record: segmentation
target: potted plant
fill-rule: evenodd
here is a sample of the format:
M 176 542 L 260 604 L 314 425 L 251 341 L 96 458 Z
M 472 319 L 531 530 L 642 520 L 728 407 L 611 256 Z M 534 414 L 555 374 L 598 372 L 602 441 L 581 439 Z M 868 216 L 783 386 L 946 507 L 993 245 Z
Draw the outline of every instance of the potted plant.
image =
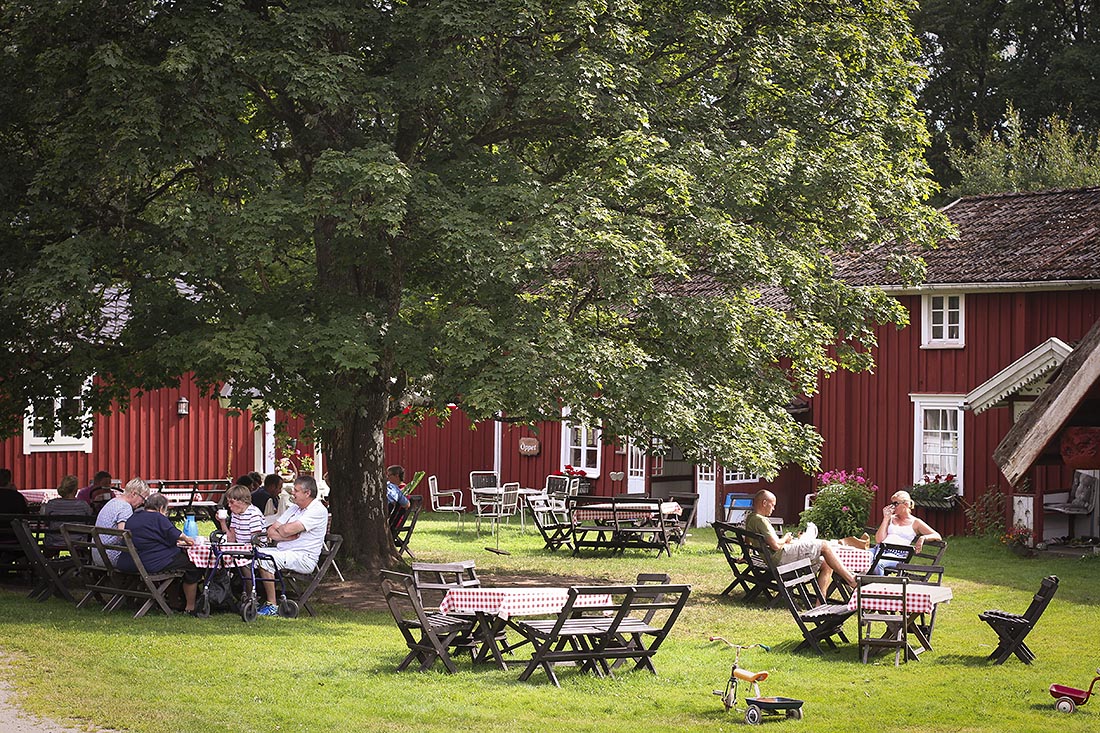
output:
M 910 486 L 907 490 L 917 506 L 934 509 L 948 510 L 953 508 L 958 498 L 958 487 L 955 476 L 951 473 L 945 476 L 937 475 L 932 477 L 924 476 L 922 481 Z
M 1001 537 L 1001 542 L 1007 546 L 1016 554 L 1022 556 L 1030 556 L 1035 553 L 1031 548 L 1031 544 L 1033 536 L 1032 531 L 1022 524 L 1017 523 Z

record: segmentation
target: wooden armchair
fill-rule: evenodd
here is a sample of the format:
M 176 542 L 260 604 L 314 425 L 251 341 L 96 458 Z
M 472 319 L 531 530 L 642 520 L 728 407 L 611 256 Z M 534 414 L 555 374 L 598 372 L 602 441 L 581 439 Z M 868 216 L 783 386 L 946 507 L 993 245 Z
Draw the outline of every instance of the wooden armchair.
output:
M 780 587 L 771 553 L 762 536 L 729 523 L 714 521 L 713 526 L 715 530 L 719 545 L 734 575 L 733 580 L 721 594 L 726 596 L 738 586 L 744 590 L 744 600 L 749 601 L 761 595 L 772 603 L 777 603 L 780 596 Z
M 448 673 L 457 673 L 457 668 L 451 656 L 451 649 L 471 652 L 471 658 L 476 649 L 473 639 L 474 619 L 426 612 L 418 597 L 412 576 L 383 570 L 381 586 L 388 607 L 409 650 L 408 654 L 397 667 L 397 671 L 404 671 L 415 661 L 419 663 L 420 671 L 427 671 L 440 659 Z

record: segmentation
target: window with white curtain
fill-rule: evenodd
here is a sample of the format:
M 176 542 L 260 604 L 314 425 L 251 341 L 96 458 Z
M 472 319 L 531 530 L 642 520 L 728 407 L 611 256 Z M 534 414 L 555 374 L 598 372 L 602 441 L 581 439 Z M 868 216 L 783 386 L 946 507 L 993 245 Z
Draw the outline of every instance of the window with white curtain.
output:
M 962 408 L 964 396 L 929 395 L 910 395 L 914 405 L 914 483 L 922 481 L 923 477 L 955 475 L 957 485 L 962 486 L 961 471 L 963 465 L 964 425 Z

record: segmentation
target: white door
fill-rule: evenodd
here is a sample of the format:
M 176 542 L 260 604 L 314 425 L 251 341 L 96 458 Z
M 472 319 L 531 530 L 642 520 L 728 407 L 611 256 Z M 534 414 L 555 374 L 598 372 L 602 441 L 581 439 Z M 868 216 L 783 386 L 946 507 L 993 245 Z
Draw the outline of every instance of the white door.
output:
M 714 463 L 706 464 L 696 464 L 695 491 L 700 495 L 697 503 L 696 526 L 705 526 L 715 520 L 716 467 Z
M 639 447 L 631 440 L 628 446 L 627 489 L 628 494 L 643 494 L 646 489 L 647 456 L 645 450 Z

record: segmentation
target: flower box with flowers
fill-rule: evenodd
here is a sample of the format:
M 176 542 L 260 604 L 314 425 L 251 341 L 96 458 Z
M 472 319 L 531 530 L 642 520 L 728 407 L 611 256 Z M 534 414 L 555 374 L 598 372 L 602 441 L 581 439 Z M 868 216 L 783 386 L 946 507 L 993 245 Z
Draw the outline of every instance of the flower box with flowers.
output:
M 579 479 L 578 490 L 578 495 L 588 495 L 592 493 L 593 487 L 593 479 L 587 476 L 585 469 L 581 468 L 577 468 L 567 464 L 562 471 L 555 472 L 557 474 Z
M 1009 547 L 1016 555 L 1027 557 L 1033 556 L 1035 553 L 1031 546 L 1033 538 L 1033 534 L 1031 530 L 1022 524 L 1017 523 L 1004 534 L 1001 538 L 1001 542 Z
M 955 507 L 958 497 L 958 487 L 955 476 L 951 473 L 945 476 L 937 475 L 931 477 L 925 476 L 922 481 L 911 486 L 906 489 L 916 505 L 925 508 L 943 510 L 950 510 Z

